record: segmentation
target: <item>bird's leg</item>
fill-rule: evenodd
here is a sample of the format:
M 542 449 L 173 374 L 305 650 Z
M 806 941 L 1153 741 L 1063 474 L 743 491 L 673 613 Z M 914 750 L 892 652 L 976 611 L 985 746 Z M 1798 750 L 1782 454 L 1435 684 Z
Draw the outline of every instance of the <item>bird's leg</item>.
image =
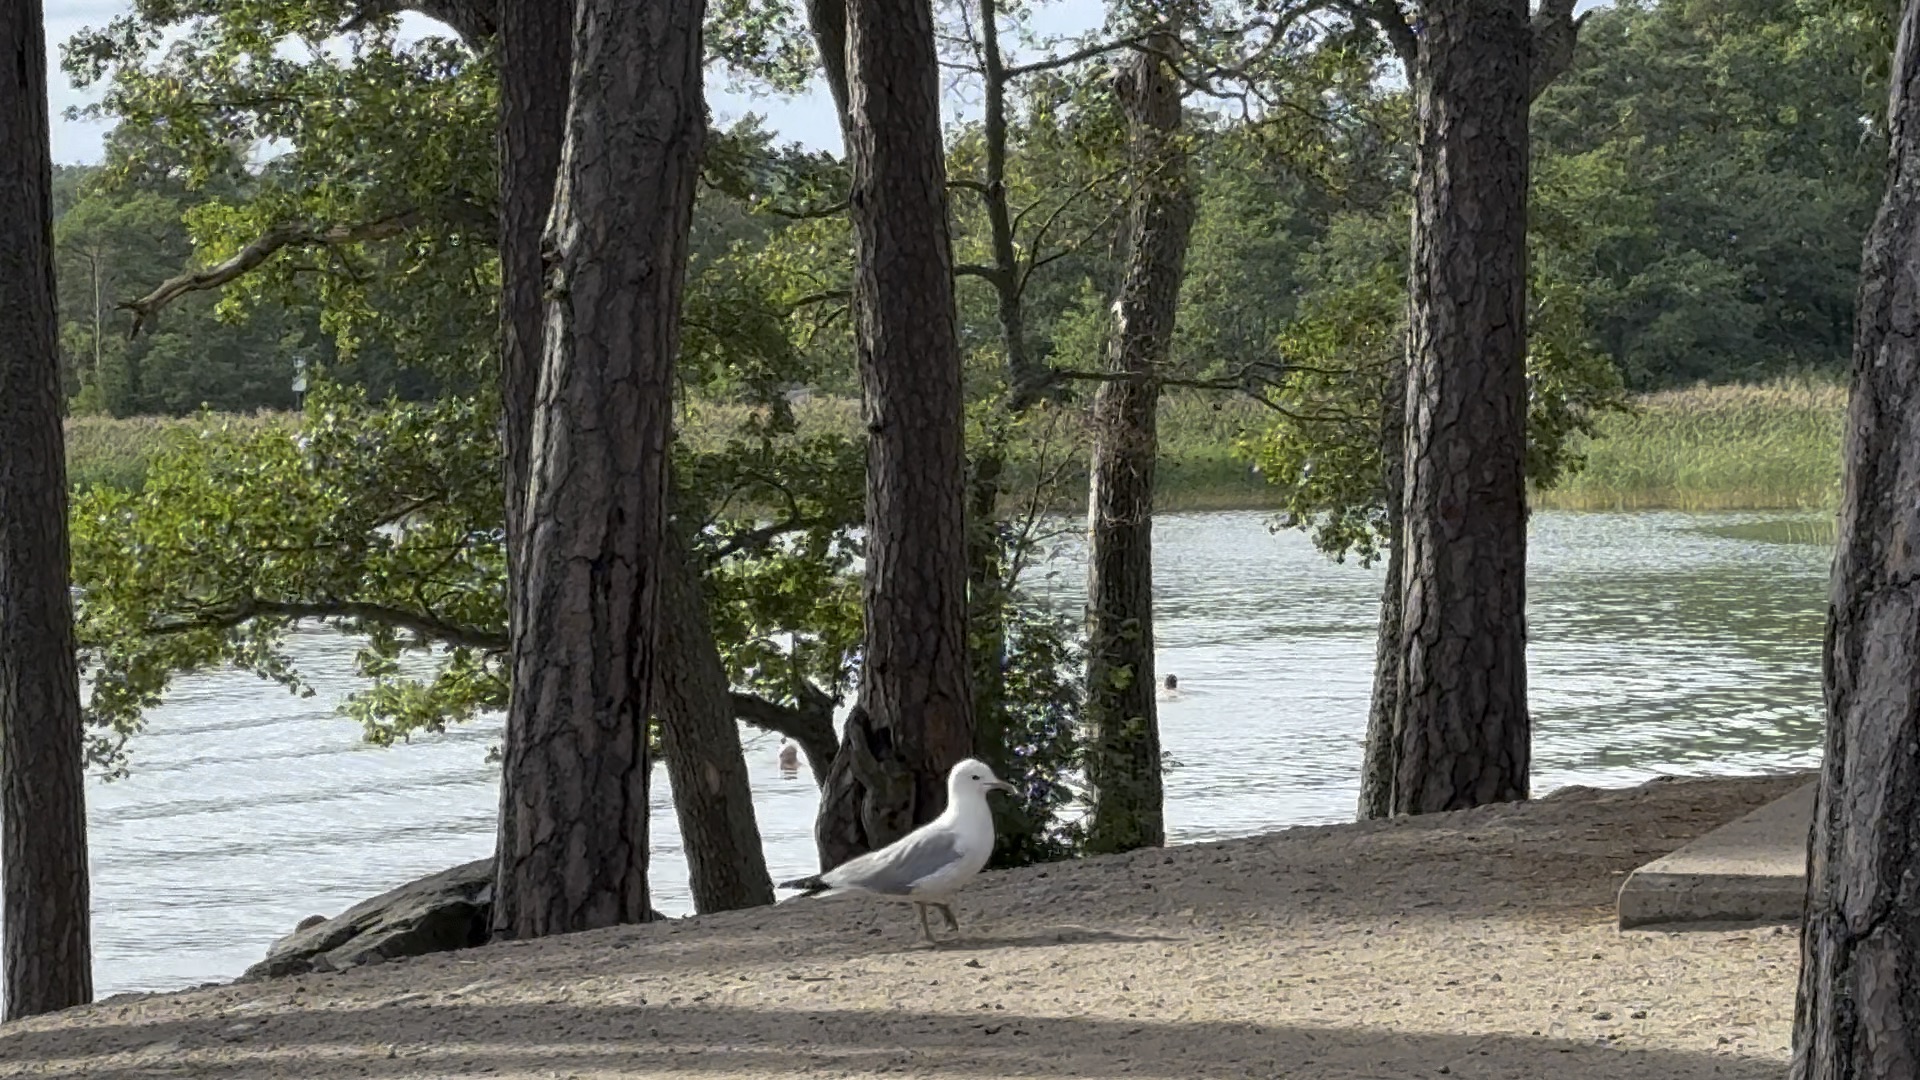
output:
M 937 944 L 930 930 L 927 913 L 927 904 L 915 900 L 915 904 L 926 940 L 931 944 Z
M 944 918 L 947 928 L 951 931 L 958 931 L 959 927 L 957 920 L 951 908 L 946 903 L 938 903 L 932 905 L 940 911 Z

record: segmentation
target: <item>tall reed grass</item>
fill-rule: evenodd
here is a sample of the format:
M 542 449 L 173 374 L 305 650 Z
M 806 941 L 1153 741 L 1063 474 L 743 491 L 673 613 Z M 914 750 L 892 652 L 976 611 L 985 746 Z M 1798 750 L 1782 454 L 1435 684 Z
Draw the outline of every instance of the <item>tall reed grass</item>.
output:
M 1586 442 L 1587 468 L 1555 489 L 1533 494 L 1536 508 L 1578 510 L 1827 509 L 1837 504 L 1845 388 L 1835 384 L 1801 380 L 1668 391 L 1637 398 L 1634 413 L 1605 417 L 1598 438 Z M 1237 438 L 1265 427 L 1271 415 L 1247 399 L 1175 391 L 1163 397 L 1159 419 L 1158 504 L 1163 510 L 1261 508 L 1274 505 L 1272 490 L 1232 449 Z M 136 489 L 171 432 L 197 430 L 205 421 L 197 416 L 179 419 L 79 417 L 67 422 L 69 473 L 75 486 L 105 484 Z M 1044 475 L 1050 479 L 1051 507 L 1068 510 L 1084 503 L 1088 433 L 1083 411 L 1065 410 L 1041 423 L 1030 423 L 1012 449 L 1008 490 L 1018 497 Z M 717 447 L 747 418 L 747 407 L 700 402 L 680 415 L 682 434 L 699 446 Z M 834 431 L 856 439 L 860 433 L 859 403 L 845 398 L 816 397 L 795 407 L 803 429 Z M 218 415 L 216 422 L 250 424 L 289 423 L 290 414 Z
M 1586 444 L 1587 468 L 1551 491 L 1534 493 L 1535 507 L 1578 510 L 1682 509 L 1686 510 L 1826 509 L 1837 505 L 1841 472 L 1840 449 L 1847 391 L 1843 385 L 1818 381 L 1782 380 L 1760 385 L 1729 385 L 1662 392 L 1638 397 L 1633 414 L 1606 417 L 1597 438 Z

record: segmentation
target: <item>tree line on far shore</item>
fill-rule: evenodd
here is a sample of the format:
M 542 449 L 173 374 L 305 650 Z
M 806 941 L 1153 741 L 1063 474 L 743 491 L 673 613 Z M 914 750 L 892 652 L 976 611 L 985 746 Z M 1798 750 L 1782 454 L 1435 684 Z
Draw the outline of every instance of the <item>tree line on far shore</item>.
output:
M 1915 146 L 1910 87 L 1920 84 L 1915 4 L 1895 31 L 1879 11 L 1771 9 L 1778 32 L 1729 40 L 1750 6 L 1709 7 L 1690 33 L 1677 5 L 1576 18 L 1571 0 L 1426 0 L 1419 4 L 1116 5 L 1099 40 L 1017 50 L 1018 9 L 870 0 L 786 10 L 618 0 L 434 0 L 449 36 L 399 43 L 390 4 L 273 0 L 205 10 L 153 3 L 69 46 L 68 67 L 105 85 L 127 155 L 107 170 L 170 169 L 190 188 L 233 185 L 187 217 L 197 257 L 126 302 L 137 334 L 161 335 L 181 303 L 218 291 L 229 315 L 297 311 L 345 357 L 379 353 L 441 382 L 413 401 L 322 377 L 297 432 L 266 429 L 182 441 L 140 492 L 84 491 L 69 515 L 59 434 L 63 387 L 38 4 L 0 13 L 0 57 L 25 57 L 0 91 L 0 332 L 21 345 L 0 363 L 0 699 L 7 1015 L 38 1013 L 90 999 L 83 771 L 88 755 L 112 767 L 174 673 L 226 661 L 299 685 L 278 644 L 293 622 L 316 617 L 363 637 L 372 688 L 348 706 L 378 739 L 505 709 L 493 935 L 526 938 L 649 920 L 647 790 L 656 722 L 701 911 L 771 901 L 735 720 L 800 740 L 819 771 L 823 866 L 880 846 L 939 813 L 945 768 L 972 753 L 1024 785 L 1001 825 L 1003 862 L 1164 844 L 1154 679 L 1151 538 L 1158 396 L 1171 386 L 1251 395 L 1275 413 L 1260 450 L 1292 520 L 1331 552 L 1388 560 L 1360 816 L 1440 812 L 1529 795 L 1524 616 L 1527 490 L 1579 467 L 1572 443 L 1633 379 L 1714 350 L 1785 368 L 1852 348 L 1856 375 L 1826 680 L 1833 712 L 1812 859 L 1795 1076 L 1891 1077 L 1919 1054 L 1920 948 L 1907 895 L 1919 858 L 1904 832 L 1920 803 L 1920 712 L 1908 694 L 1920 657 L 1904 542 L 1919 474 Z M 1009 470 L 1012 446 L 1045 445 L 1066 421 L 1090 425 L 1089 590 L 1083 626 L 1038 616 L 1020 589 L 1047 470 Z M 843 157 L 771 151 L 762 135 L 707 124 L 701 74 L 712 59 L 781 87 L 824 73 L 846 141 Z M 865 440 L 801 430 L 788 392 L 832 370 L 858 378 Z M 1895 162 L 1851 310 L 1853 248 L 1868 204 L 1810 198 L 1872 174 L 1886 132 Z M 676 408 L 727 395 L 756 406 L 733 440 L 703 448 L 676 439 Z M 950 146 L 940 121 L 942 42 L 981 88 L 983 120 Z M 1287 303 L 1202 258 L 1209 220 L 1255 261 L 1293 266 Z M 1208 218 L 1222 146 L 1249 156 L 1253 215 Z M 1677 105 L 1686 84 L 1717 80 L 1754 122 L 1752 139 Z M 1706 196 L 1626 189 L 1614 181 L 1705 168 Z M 1859 97 L 1804 98 L 1781 62 L 1810 57 L 1809 80 L 1854 78 Z M 1055 818 L 1071 771 L 1085 776 L 1089 813 L 1071 830 Z M 289 61 L 274 43 L 345 34 L 346 50 Z M 401 678 L 397 656 L 444 648 L 430 680 Z M 1889 106 L 1867 91 L 1884 56 L 1896 58 Z M 254 169 L 251 148 L 272 139 L 287 152 Z M 188 33 L 162 54 L 150 46 L 177 19 Z M 1608 124 L 1644 127 L 1622 144 L 1599 139 Z

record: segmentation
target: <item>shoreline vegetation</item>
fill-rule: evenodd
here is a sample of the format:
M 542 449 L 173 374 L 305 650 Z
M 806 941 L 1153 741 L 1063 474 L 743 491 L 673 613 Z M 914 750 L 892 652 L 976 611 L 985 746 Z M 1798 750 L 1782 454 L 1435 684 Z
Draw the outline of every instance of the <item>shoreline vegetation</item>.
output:
M 1846 387 L 1838 383 L 1804 379 L 1740 385 L 1705 386 L 1636 396 L 1631 413 L 1602 417 L 1599 437 L 1584 444 L 1587 467 L 1552 490 L 1533 494 L 1536 509 L 1591 511 L 1681 510 L 1692 511 L 1830 510 L 1837 506 Z M 1272 414 L 1248 399 L 1212 399 L 1188 393 L 1167 395 L 1160 414 L 1159 507 L 1167 511 L 1265 509 L 1276 505 L 1274 489 L 1238 453 L 1236 443 L 1265 429 Z M 259 426 L 290 423 L 289 413 L 216 413 L 176 418 L 73 417 L 66 424 L 70 479 L 77 488 L 100 484 L 136 489 L 171 432 L 199 430 L 206 422 Z M 1061 478 L 1059 509 L 1071 509 L 1084 494 L 1084 451 L 1080 434 L 1063 422 L 1052 431 L 1028 432 L 1019 466 L 1028 479 L 1041 470 Z M 802 428 L 827 428 L 853 437 L 858 431 L 857 405 L 850 400 L 822 397 L 795 405 Z M 719 441 L 745 416 L 745 407 L 701 404 L 680 413 L 687 438 Z

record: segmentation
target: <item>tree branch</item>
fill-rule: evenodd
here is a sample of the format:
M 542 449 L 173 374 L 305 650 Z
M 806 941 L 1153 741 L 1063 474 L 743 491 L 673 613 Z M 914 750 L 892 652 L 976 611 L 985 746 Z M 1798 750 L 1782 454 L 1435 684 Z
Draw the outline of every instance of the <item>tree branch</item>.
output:
M 740 721 L 758 729 L 781 735 L 798 744 L 805 755 L 817 785 L 824 785 L 827 773 L 840 745 L 832 721 L 833 699 L 809 684 L 804 684 L 799 692 L 803 702 L 797 706 L 784 706 L 752 694 L 733 692 L 731 698 L 733 712 Z
M 1341 5 L 1355 21 L 1371 22 L 1385 35 L 1405 68 L 1410 81 L 1418 58 L 1418 39 L 1400 7 L 1398 0 L 1349 0 Z
M 770 204 L 766 204 L 767 212 L 793 220 L 805 220 L 831 217 L 846 213 L 850 207 L 849 201 L 842 200 L 829 205 L 791 210 Z
M 758 549 L 782 535 L 814 527 L 823 523 L 820 519 L 794 518 L 755 529 L 747 530 L 737 533 L 707 555 L 707 562 L 712 563 L 750 549 Z
M 982 264 L 963 263 L 954 265 L 952 273 L 956 276 L 971 276 L 981 278 L 998 286 L 1002 280 L 1002 272 L 1000 268 Z
M 498 32 L 497 4 L 473 0 L 362 0 L 355 6 L 354 13 L 339 29 L 340 33 L 352 33 L 381 18 L 410 11 L 432 18 L 452 28 L 469 48 L 479 51 Z
M 163 307 L 187 293 L 217 289 L 261 266 L 284 248 L 313 245 L 330 246 L 392 238 L 418 225 L 423 217 L 418 210 L 408 210 L 364 223 L 316 228 L 303 225 L 282 225 L 272 228 L 227 259 L 211 267 L 185 272 L 167 280 L 144 297 L 120 303 L 117 307 L 132 311 L 135 317 L 129 337 L 137 337 L 141 329 Z
M 260 617 L 351 619 L 382 623 L 397 628 L 410 630 L 449 645 L 496 651 L 505 649 L 508 644 L 507 633 L 453 623 L 427 613 L 377 603 L 356 601 L 277 601 L 248 596 L 221 608 L 205 611 L 191 618 L 152 626 L 149 633 L 163 634 L 230 628 Z
M 1138 35 L 1085 47 L 1068 54 L 1036 61 L 1025 64 L 1008 66 L 1004 70 L 1004 76 L 1009 80 L 1028 75 L 1057 69 L 1123 49 L 1138 47 L 1144 39 Z
M 1540 8 L 1531 18 L 1532 50 L 1529 95 L 1529 102 L 1533 101 L 1571 65 L 1575 51 L 1579 29 L 1587 15 L 1573 16 L 1575 0 L 1542 0 Z

